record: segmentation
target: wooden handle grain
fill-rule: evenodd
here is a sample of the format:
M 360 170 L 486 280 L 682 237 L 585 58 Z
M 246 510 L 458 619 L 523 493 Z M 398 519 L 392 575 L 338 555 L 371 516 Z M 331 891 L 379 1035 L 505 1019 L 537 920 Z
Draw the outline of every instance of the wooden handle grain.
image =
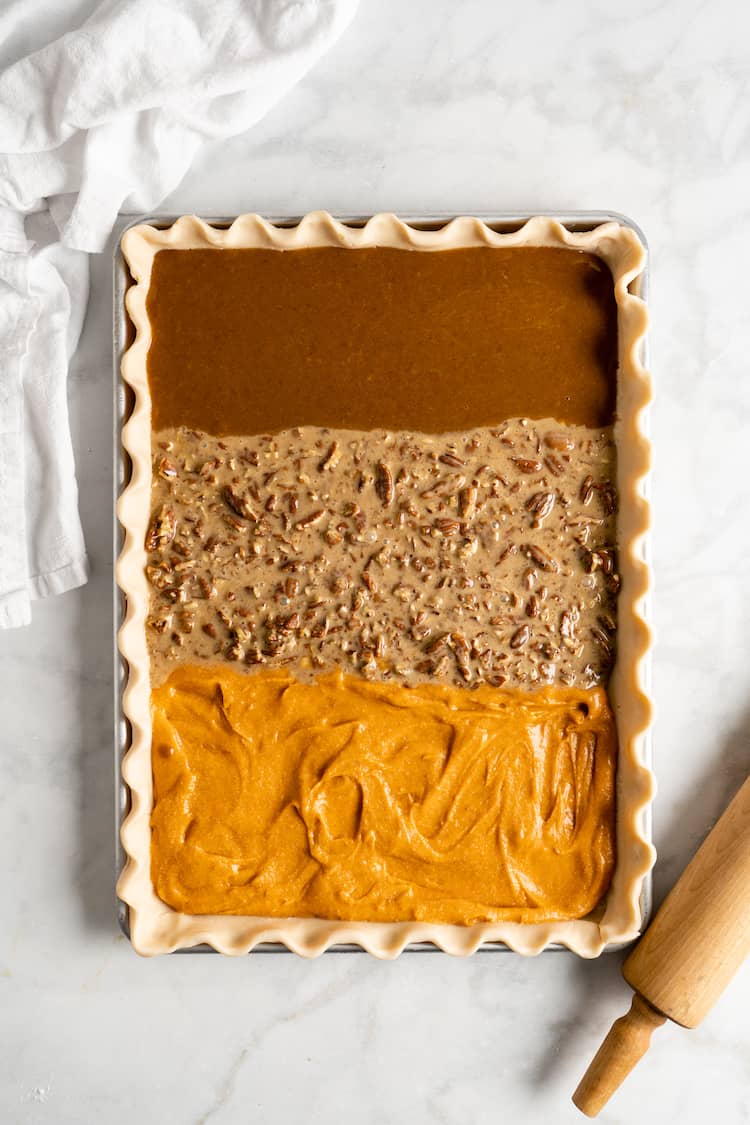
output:
M 623 974 L 628 983 L 671 1019 L 686 1027 L 696 1027 L 716 1001 L 750 951 L 750 782 L 748 778 L 703 843 L 662 905 L 652 923 L 623 966 Z
M 636 993 L 628 1013 L 616 1020 L 583 1077 L 573 1096 L 573 1102 L 586 1116 L 595 1117 L 600 1111 L 648 1049 L 653 1031 L 666 1021 L 666 1017 Z

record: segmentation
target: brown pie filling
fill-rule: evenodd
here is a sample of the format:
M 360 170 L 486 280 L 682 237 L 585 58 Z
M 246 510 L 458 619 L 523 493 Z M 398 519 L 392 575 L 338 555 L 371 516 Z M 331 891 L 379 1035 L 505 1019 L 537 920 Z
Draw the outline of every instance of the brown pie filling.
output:
M 616 312 L 611 275 L 600 259 L 571 249 L 481 249 L 428 252 L 393 250 L 161 250 L 155 257 L 147 302 L 153 338 L 147 362 L 152 403 L 153 511 L 146 539 L 153 722 L 152 878 L 160 898 L 180 912 L 314 917 L 364 921 L 534 921 L 583 917 L 603 898 L 614 867 L 615 722 L 605 692 L 615 647 L 617 590 L 613 425 L 617 360 Z

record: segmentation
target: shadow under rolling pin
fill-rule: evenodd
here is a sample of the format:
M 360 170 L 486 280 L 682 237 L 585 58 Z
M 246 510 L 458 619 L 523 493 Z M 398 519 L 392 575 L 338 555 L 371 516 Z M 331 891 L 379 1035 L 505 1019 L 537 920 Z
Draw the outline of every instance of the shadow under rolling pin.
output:
M 669 1019 L 687 1028 L 698 1026 L 750 952 L 750 782 L 748 778 L 696 853 L 623 966 L 624 979 L 636 990 L 630 1011 L 615 1022 L 572 1097 L 575 1104 L 586 1116 L 596 1116 L 647 1050 L 654 1030 Z

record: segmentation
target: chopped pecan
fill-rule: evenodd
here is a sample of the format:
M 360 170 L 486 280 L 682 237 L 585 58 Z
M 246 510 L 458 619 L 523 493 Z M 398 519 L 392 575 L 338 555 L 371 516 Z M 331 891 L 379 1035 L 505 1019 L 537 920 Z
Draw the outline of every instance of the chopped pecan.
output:
M 145 548 L 149 553 L 169 545 L 174 539 L 177 527 L 177 521 L 174 510 L 167 505 L 163 505 L 154 515 L 146 535 Z

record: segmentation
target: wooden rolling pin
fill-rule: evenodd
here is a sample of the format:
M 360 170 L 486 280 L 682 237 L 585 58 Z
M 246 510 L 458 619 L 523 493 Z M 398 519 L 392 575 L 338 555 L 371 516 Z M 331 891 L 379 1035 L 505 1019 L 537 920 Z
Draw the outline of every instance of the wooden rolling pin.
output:
M 623 966 L 623 976 L 636 992 L 629 1012 L 615 1022 L 572 1097 L 575 1104 L 586 1116 L 595 1117 L 647 1050 L 653 1030 L 669 1019 L 687 1028 L 698 1026 L 750 952 L 750 781 L 749 777 L 692 859 Z

